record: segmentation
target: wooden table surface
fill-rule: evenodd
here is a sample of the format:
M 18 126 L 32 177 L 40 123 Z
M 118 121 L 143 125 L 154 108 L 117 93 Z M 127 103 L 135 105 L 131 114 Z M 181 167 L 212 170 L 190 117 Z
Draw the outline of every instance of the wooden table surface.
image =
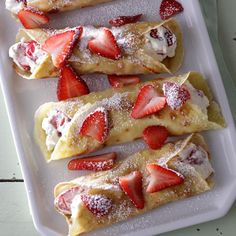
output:
M 39 235 L 34 227 L 29 210 L 26 195 L 25 189 L 12 137 L 5 106 L 1 90 L 0 91 L 0 110 L 1 112 L 0 119 L 0 197 L 1 201 L 0 206 L 0 236 L 16 236 L 20 235 L 29 236 Z M 225 85 L 234 117 L 236 119 L 236 101 L 235 90 L 232 90 L 232 86 L 236 84 L 236 69 L 235 65 L 236 57 L 236 16 L 235 18 L 236 1 L 232 0 L 222 1 L 218 1 L 219 37 L 221 48 L 223 48 L 223 57 L 226 63 L 230 76 L 235 79 L 234 81 L 226 81 Z M 219 236 L 223 235 L 228 236 L 235 236 L 236 227 L 235 223 L 236 215 L 236 202 L 227 215 L 220 219 L 202 224 L 164 234 L 166 236 L 177 236 L 188 235 L 197 236 L 202 235 L 215 236 Z M 202 1 L 203 8 L 207 9 L 207 4 L 211 4 L 212 0 Z M 221 58 L 217 54 L 218 63 Z M 219 49 L 215 48 L 214 47 L 216 54 Z

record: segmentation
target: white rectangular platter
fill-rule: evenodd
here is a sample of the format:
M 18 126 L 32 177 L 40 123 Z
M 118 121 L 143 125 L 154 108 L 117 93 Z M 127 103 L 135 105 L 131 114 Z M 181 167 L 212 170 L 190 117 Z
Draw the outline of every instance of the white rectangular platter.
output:
M 194 0 L 181 0 L 185 11 L 176 17 L 182 27 L 184 36 L 185 58 L 179 74 L 194 70 L 201 72 L 209 83 L 214 93 L 215 98 L 219 103 L 228 126 L 222 130 L 205 132 L 204 135 L 209 145 L 212 155 L 212 160 L 215 171 L 215 188 L 211 191 L 195 197 L 172 203 L 135 218 L 88 234 L 89 235 L 152 235 L 214 219 L 224 215 L 229 209 L 235 199 L 236 193 L 236 147 L 235 142 L 236 138 L 234 124 L 218 69 L 203 19 L 198 1 Z M 17 30 L 20 25 L 11 17 L 9 12 L 4 9 L 4 1 L 0 1 L 0 70 L 1 84 L 4 95 L 13 134 L 26 186 L 30 208 L 35 226 L 42 235 L 67 235 L 67 227 L 63 218 L 53 208 L 53 188 L 58 182 L 72 179 L 86 172 L 68 172 L 66 165 L 68 160 L 60 161 L 46 164 L 40 150 L 34 143 L 33 134 L 34 112 L 42 102 L 56 101 L 56 89 L 57 79 L 35 80 L 28 81 L 17 76 L 13 70 L 11 62 L 8 56 L 8 48 L 14 41 Z M 51 15 L 51 27 L 58 27 L 75 26 L 81 24 L 108 25 L 108 20 L 118 15 L 132 15 L 140 13 L 144 14 L 144 20 L 160 20 L 158 12 L 160 0 L 116 0 L 109 3 L 64 13 Z M 126 145 L 121 145 L 105 149 L 117 151 L 123 158 L 145 146 L 140 140 Z M 108 85 L 105 77 L 100 75 L 84 76 L 92 91 L 105 89 Z M 100 149 L 99 153 L 105 151 Z

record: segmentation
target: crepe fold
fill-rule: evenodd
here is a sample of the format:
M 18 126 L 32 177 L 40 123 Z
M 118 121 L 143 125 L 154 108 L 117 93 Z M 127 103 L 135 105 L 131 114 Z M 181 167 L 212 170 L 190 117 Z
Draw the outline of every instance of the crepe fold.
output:
M 25 2 L 26 6 L 35 9 L 42 11 L 46 13 L 61 11 L 67 11 L 90 6 L 96 5 L 98 4 L 113 1 L 111 0 L 64 0 L 26 0 Z M 14 13 L 15 13 L 13 5 L 11 4 L 11 0 L 6 0 L 6 3 L 7 9 Z
M 147 127 L 153 125 L 158 125 L 165 126 L 168 130 L 170 135 L 181 135 L 194 132 L 199 132 L 205 130 L 225 128 L 225 122 L 223 117 L 217 104 L 213 99 L 212 95 L 208 86 L 202 75 L 196 72 L 190 72 L 180 76 L 154 80 L 145 82 L 134 86 L 129 86 L 118 89 L 111 88 L 101 92 L 94 92 L 81 97 L 60 102 L 52 102 L 41 105 L 35 113 L 35 140 L 39 145 L 47 161 L 56 160 L 60 159 L 88 153 L 106 146 L 114 145 L 129 142 L 142 137 L 143 130 Z M 148 84 L 152 85 L 158 92 L 162 93 L 162 87 L 165 82 L 172 82 L 186 86 L 191 86 L 199 91 L 208 98 L 209 104 L 205 112 L 191 99 L 186 102 L 180 109 L 172 110 L 168 105 L 158 112 L 140 119 L 133 119 L 130 114 L 133 106 L 141 87 Z M 107 137 L 103 143 L 101 143 L 89 136 L 81 136 L 79 132 L 81 125 L 85 118 L 95 110 L 103 106 L 108 111 L 109 129 Z M 46 145 L 46 140 L 47 136 L 42 126 L 43 121 L 51 111 L 59 111 L 68 116 L 71 120 L 65 133 L 60 137 L 53 150 L 49 151 Z
M 55 187 L 54 192 L 55 198 L 59 197 L 60 194 L 76 187 L 80 187 L 80 193 L 94 195 L 102 195 L 112 199 L 112 206 L 108 214 L 99 218 L 88 210 L 83 203 L 76 205 L 74 203 L 74 213 L 72 210 L 72 214 L 64 214 L 69 227 L 69 235 L 73 236 L 115 223 L 142 214 L 167 203 L 190 197 L 204 192 L 209 190 L 213 187 L 212 172 L 209 172 L 210 175 L 205 179 L 194 165 L 184 162 L 179 159 L 181 153 L 189 144 L 193 144 L 207 152 L 209 157 L 208 149 L 203 137 L 198 134 L 194 134 L 183 140 L 173 143 L 168 143 L 158 150 L 144 150 L 132 155 L 116 165 L 112 170 L 96 173 L 80 177 L 68 182 L 60 183 Z M 164 189 L 160 191 L 152 193 L 147 193 L 146 190 L 149 180 L 148 178 L 149 174 L 145 166 L 150 163 L 161 164 L 175 171 L 176 171 L 184 176 L 184 181 L 182 184 Z M 127 196 L 119 187 L 119 183 L 117 183 L 117 179 L 121 176 L 127 175 L 128 173 L 139 170 L 142 174 L 142 185 L 145 202 L 144 209 L 136 209 Z M 60 209 L 56 209 L 61 213 Z
M 110 29 L 115 37 L 119 47 L 121 48 L 122 56 L 119 60 L 114 60 L 91 53 L 87 47 L 86 35 L 92 30 L 91 27 L 83 27 L 83 33 L 78 43 L 75 47 L 71 56 L 68 61 L 77 72 L 79 74 L 101 73 L 108 74 L 125 75 L 159 73 L 175 73 L 182 64 L 183 55 L 182 33 L 179 25 L 175 20 L 171 19 L 163 22 L 140 22 L 126 25 L 119 27 L 114 27 Z M 146 44 L 145 33 L 149 32 L 152 29 L 161 26 L 161 24 L 173 32 L 176 36 L 177 44 L 174 57 L 167 57 L 161 62 L 159 61 L 156 53 L 152 50 L 146 48 Z M 48 54 L 37 66 L 33 73 L 25 71 L 15 64 L 14 67 L 19 75 L 27 79 L 45 78 L 52 77 L 57 77 L 59 74 L 59 70 L 53 66 L 51 56 Z M 46 39 L 52 35 L 64 31 L 62 30 L 53 30 L 53 31 L 42 29 L 21 29 L 18 33 L 16 40 L 16 42 L 33 40 L 37 42 L 41 45 L 45 42 Z

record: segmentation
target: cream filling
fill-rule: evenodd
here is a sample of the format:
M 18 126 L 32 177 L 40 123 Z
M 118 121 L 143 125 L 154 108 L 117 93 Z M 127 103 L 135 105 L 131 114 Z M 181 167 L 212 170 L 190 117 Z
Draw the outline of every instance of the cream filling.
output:
M 22 9 L 24 8 L 24 3 L 19 1 L 18 3 L 16 0 L 6 0 L 5 4 L 6 8 L 7 9 L 13 13 L 16 14 Z
M 191 165 L 201 176 L 203 179 L 207 179 L 214 171 L 209 160 L 208 155 L 208 154 L 203 148 L 192 143 L 190 143 L 178 154 L 180 158 L 181 163 L 182 162 Z
M 77 194 L 73 199 L 71 205 L 70 204 L 71 210 L 71 218 L 72 222 L 76 221 L 78 215 L 80 210 L 83 206 L 84 205 L 81 199 L 80 194 Z
M 159 61 L 163 61 L 166 57 L 174 57 L 177 44 L 176 36 L 168 29 L 167 28 L 163 26 L 159 26 L 159 27 L 153 29 L 147 33 L 145 35 L 147 44 L 155 51 Z
M 68 129 L 70 124 L 70 121 L 68 121 L 68 117 L 67 117 L 62 113 L 55 110 L 54 110 L 50 112 L 47 117 L 43 119 L 42 125 L 42 129 L 45 131 L 46 135 L 46 144 L 48 151 L 52 151 L 55 147 L 61 136 L 64 136 Z M 57 116 L 57 118 L 60 122 L 63 119 L 65 119 L 64 123 L 56 128 L 53 126 L 51 122 L 54 116 Z
M 23 42 L 19 42 L 11 46 L 9 50 L 9 57 L 11 57 L 16 64 L 23 70 L 25 70 L 24 66 L 22 65 L 29 66 L 31 74 L 32 73 L 35 73 L 34 72 L 42 62 L 45 58 L 47 55 L 47 53 L 42 50 L 38 44 L 35 45 L 35 49 L 32 55 L 33 56 L 27 56 L 25 52 L 27 47 L 27 43 Z
M 191 97 L 189 101 L 193 104 L 197 105 L 201 110 L 204 114 L 207 114 L 207 109 L 209 105 L 209 101 L 208 99 L 202 91 L 200 90 L 195 89 L 190 83 L 188 85 L 187 83 L 187 88 L 190 94 L 190 98 Z

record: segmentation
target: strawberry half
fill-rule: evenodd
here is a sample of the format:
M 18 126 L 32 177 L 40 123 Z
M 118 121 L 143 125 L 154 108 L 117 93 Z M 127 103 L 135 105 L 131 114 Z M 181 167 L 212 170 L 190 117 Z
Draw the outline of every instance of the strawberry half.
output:
M 87 85 L 75 72 L 70 65 L 66 65 L 62 67 L 60 71 L 60 76 L 58 81 L 57 90 L 57 96 L 59 101 L 64 100 L 70 98 L 76 97 L 88 94 L 89 92 L 88 86 Z
M 139 92 L 138 96 L 136 100 L 133 109 L 132 107 L 131 117 L 135 119 L 138 119 L 143 117 L 157 112 L 164 108 L 164 107 L 166 103 L 166 98 L 159 95 L 155 89 L 152 85 L 144 85 Z
M 106 195 L 95 194 L 97 195 L 83 194 L 81 196 L 82 203 L 83 202 L 89 211 L 98 217 L 101 217 L 107 215 L 112 206 L 112 200 L 105 196 Z
M 108 75 L 108 79 L 111 86 L 116 88 L 120 88 L 125 86 L 127 85 L 131 85 L 138 84 L 140 82 L 140 78 L 136 76 L 120 76 L 112 75 Z
M 108 153 L 100 155 L 92 156 L 85 158 L 80 158 L 72 160 L 68 163 L 68 169 L 71 170 L 84 170 L 99 171 L 103 171 L 108 170 L 113 168 L 116 158 L 117 157 L 115 152 L 110 152 L 112 153 Z
M 127 175 L 119 177 L 119 183 L 121 188 L 130 199 L 133 204 L 134 204 L 136 208 L 141 209 L 145 208 L 144 207 L 144 198 L 142 190 L 142 175 L 140 171 L 134 171 Z
M 67 215 L 70 214 L 71 214 L 71 204 L 74 197 L 79 194 L 82 190 L 79 186 L 75 186 L 77 187 L 73 187 L 67 190 L 66 190 L 56 197 L 55 201 L 54 202 L 55 207 L 62 213 Z
M 98 142 L 103 143 L 105 140 L 108 134 L 108 119 L 106 110 L 102 107 L 99 107 L 85 119 L 80 130 L 80 134 L 83 136 L 89 136 L 97 140 Z
M 165 20 L 183 11 L 184 10 L 183 6 L 177 1 L 175 0 L 162 0 L 160 7 L 160 9 L 159 13 L 162 20 Z
M 23 26 L 27 29 L 39 28 L 40 26 L 48 23 L 49 22 L 49 18 L 42 12 L 34 9 L 32 8 L 22 8 L 17 14 L 17 15 Z
M 146 167 L 148 171 L 150 174 L 150 179 L 146 192 L 151 193 L 153 193 L 164 189 L 169 187 L 181 184 L 184 180 L 184 177 L 180 174 L 170 169 L 162 167 L 162 166 L 155 164 L 148 164 Z
M 110 30 L 106 28 L 104 28 L 98 33 L 97 37 L 96 37 L 88 42 L 88 47 L 89 49 L 92 53 L 100 55 L 100 56 L 115 60 L 120 58 L 121 56 L 121 51 L 116 42 L 116 40 L 114 36 Z
M 127 24 L 131 23 L 135 23 L 141 19 L 142 15 L 143 14 L 137 14 L 139 15 L 129 16 L 120 16 L 116 18 L 114 18 L 110 20 L 109 19 L 109 24 L 113 26 L 117 27 Z
M 53 63 L 55 67 L 59 68 L 64 65 L 67 60 L 68 59 L 69 59 L 72 53 L 74 47 L 80 37 L 82 33 L 82 27 L 78 27 L 78 28 L 72 30 L 68 30 L 62 33 L 59 33 L 47 38 L 42 46 L 42 49 L 49 53 L 51 55 Z
M 168 130 L 163 126 L 148 126 L 143 132 L 143 138 L 144 140 L 151 149 L 158 149 L 163 146 L 168 136 Z

